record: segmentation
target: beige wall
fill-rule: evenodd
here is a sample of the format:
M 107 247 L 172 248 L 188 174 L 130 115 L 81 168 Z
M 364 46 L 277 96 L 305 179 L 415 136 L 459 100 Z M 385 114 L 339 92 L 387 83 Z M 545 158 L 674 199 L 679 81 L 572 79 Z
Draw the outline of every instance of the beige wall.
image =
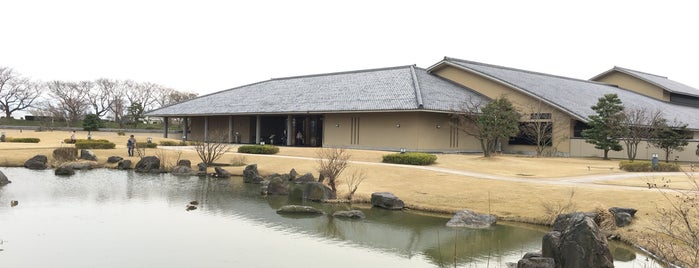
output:
M 555 151 L 560 154 L 567 155 L 570 153 L 570 142 L 568 138 L 572 136 L 573 120 L 569 115 L 519 91 L 476 74 L 449 66 L 446 66 L 433 71 L 434 74 L 470 88 L 490 98 L 495 98 L 504 97 L 511 101 L 518 111 L 524 115 L 523 121 L 528 121 L 529 119 L 526 115 L 533 113 L 551 113 L 554 130 L 553 128 Z M 531 153 L 537 150 L 532 146 L 526 146 L 520 145 L 512 146 L 503 144 L 502 150 L 506 152 Z
M 596 79 L 596 81 L 602 82 L 619 86 L 653 98 L 665 101 L 670 101 L 670 94 L 663 89 L 654 85 L 650 84 L 632 76 L 623 73 L 617 72 L 612 72 L 604 76 Z
M 595 149 L 593 144 L 586 143 L 584 139 L 581 138 L 571 139 L 572 147 L 571 156 L 576 157 L 603 157 L 603 150 Z M 695 154 L 697 147 L 698 141 L 691 141 L 688 145 L 684 147 L 684 151 L 672 153 L 669 158 L 672 162 L 677 157 L 678 161 L 695 162 L 699 161 L 699 157 Z M 658 154 L 659 159 L 664 160 L 665 155 L 663 150 L 648 145 L 648 142 L 641 142 L 638 147 L 636 159 L 647 160 L 651 159 L 651 154 L 656 153 Z M 609 158 L 627 159 L 626 147 L 624 146 L 622 141 L 623 150 L 618 152 L 614 151 L 609 152 Z
M 326 114 L 324 122 L 324 147 L 341 147 L 367 149 L 394 150 L 396 151 L 404 148 L 410 151 L 466 152 L 480 152 L 480 145 L 475 139 L 457 131 L 452 132 L 448 115 L 440 113 L 414 112 L 395 112 L 393 113 L 368 113 L 346 114 Z
M 255 129 L 250 129 L 251 116 L 233 116 L 233 128 L 232 133 L 239 132 L 240 136 L 240 143 L 250 143 L 254 142 L 253 138 Z M 212 139 L 214 135 L 221 134 L 226 141 L 228 137 L 229 125 L 229 116 L 210 116 L 208 124 L 208 134 Z M 200 141 L 204 140 L 204 134 L 205 121 L 204 117 L 191 117 L 190 124 L 191 133 L 187 140 L 196 141 Z

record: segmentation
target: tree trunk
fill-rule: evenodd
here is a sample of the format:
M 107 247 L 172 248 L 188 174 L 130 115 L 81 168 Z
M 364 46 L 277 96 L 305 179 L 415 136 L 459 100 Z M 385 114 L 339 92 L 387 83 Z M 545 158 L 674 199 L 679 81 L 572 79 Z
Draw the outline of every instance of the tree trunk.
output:
M 608 155 L 609 149 L 604 149 L 603 152 L 604 150 L 604 155 L 603 160 L 609 160 Z

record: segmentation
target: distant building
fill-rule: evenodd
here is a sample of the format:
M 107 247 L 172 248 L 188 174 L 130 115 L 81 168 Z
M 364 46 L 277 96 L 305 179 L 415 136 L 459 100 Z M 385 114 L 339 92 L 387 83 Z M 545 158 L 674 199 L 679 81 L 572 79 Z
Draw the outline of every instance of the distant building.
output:
M 146 116 L 166 118 L 184 119 L 189 130 L 187 140 L 211 140 L 213 135 L 222 136 L 227 142 L 248 143 L 271 142 L 275 144 L 354 148 L 358 149 L 397 150 L 440 152 L 480 152 L 479 142 L 452 126 L 450 114 L 461 109 L 466 101 L 486 101 L 502 96 L 506 97 L 524 113 L 532 107 L 538 107 L 536 114 L 531 114 L 528 120 L 544 120 L 554 125 L 555 154 L 567 156 L 597 156 L 602 153 L 582 140 L 579 134 L 594 113 L 591 108 L 603 94 L 616 93 L 627 107 L 648 107 L 661 110 L 666 118 L 681 120 L 694 132 L 694 140 L 699 139 L 699 90 L 663 77 L 616 67 L 589 80 L 576 79 L 446 57 L 427 69 L 411 66 L 404 66 L 273 79 L 218 92 L 148 112 Z M 530 153 L 535 149 L 520 140 L 514 139 L 500 147 L 506 152 Z M 649 157 L 653 148 L 639 148 L 639 158 Z M 694 159 L 693 149 L 679 154 L 680 159 Z M 611 157 L 624 157 L 625 153 L 616 151 Z

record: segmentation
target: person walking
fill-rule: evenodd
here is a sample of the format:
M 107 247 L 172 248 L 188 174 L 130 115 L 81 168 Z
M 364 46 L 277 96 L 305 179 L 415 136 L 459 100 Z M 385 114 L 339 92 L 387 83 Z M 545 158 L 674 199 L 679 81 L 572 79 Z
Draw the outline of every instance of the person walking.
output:
M 298 131 L 296 135 L 297 145 L 302 145 L 304 144 L 303 133 L 302 135 L 301 131 Z
M 75 131 L 72 131 L 71 134 L 70 138 L 70 142 L 71 144 L 75 144 L 76 140 L 75 135 Z
M 130 157 L 134 156 L 134 149 L 136 145 L 136 140 L 134 137 L 134 135 L 130 135 L 130 137 L 127 142 L 128 154 Z

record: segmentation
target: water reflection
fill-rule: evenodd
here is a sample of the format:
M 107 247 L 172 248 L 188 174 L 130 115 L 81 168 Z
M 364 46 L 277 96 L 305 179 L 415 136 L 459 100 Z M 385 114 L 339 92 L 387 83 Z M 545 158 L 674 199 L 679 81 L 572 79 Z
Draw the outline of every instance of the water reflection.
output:
M 526 252 L 539 250 L 545 228 L 527 225 L 500 224 L 485 230 L 454 229 L 445 227 L 446 218 L 401 211 L 392 211 L 346 204 L 295 203 L 314 206 L 325 211 L 326 215 L 315 217 L 286 217 L 276 214 L 276 209 L 289 203 L 284 196 L 259 196 L 259 185 L 243 184 L 241 177 L 224 180 L 172 176 L 168 174 L 141 174 L 112 170 L 96 170 L 79 172 L 70 177 L 55 177 L 51 171 L 35 171 L 18 168 L 0 169 L 14 182 L 0 189 L 0 239 L 8 241 L 0 253 L 0 267 L 230 267 L 326 266 L 331 264 L 335 267 L 377 266 L 382 265 L 408 267 L 453 267 L 455 262 L 462 267 L 504 267 L 506 262 L 515 261 Z M 335 210 L 361 209 L 367 218 L 363 220 L 344 220 L 330 217 Z M 634 265 L 638 260 L 634 251 L 619 247 L 612 249 L 620 258 Z M 197 210 L 185 212 L 186 205 L 193 200 L 200 202 Z M 9 208 L 9 200 L 20 200 L 20 207 Z M 269 254 L 285 256 L 281 258 L 269 258 Z M 44 261 L 34 257 L 38 252 Z M 309 263 L 308 258 L 316 260 Z

